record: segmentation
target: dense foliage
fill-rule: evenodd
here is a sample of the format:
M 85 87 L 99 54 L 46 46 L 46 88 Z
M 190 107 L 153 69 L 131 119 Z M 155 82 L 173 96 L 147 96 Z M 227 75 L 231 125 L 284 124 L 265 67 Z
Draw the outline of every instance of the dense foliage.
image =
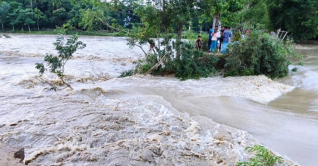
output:
M 189 79 L 197 79 L 203 77 L 207 77 L 211 75 L 211 74 L 215 74 L 216 70 L 215 66 L 219 59 L 213 55 L 205 53 L 200 50 L 196 50 L 193 45 L 193 44 L 185 42 L 176 41 L 172 41 L 172 42 L 168 39 L 166 39 L 168 44 L 165 45 L 164 49 L 160 50 L 158 56 L 153 54 L 147 56 L 144 60 L 140 60 L 138 66 L 137 64 L 135 73 L 149 73 L 155 75 L 159 75 L 174 74 L 178 78 L 182 80 Z M 176 48 L 181 48 L 180 58 L 175 57 L 176 53 Z
M 273 29 L 280 29 L 290 31 L 295 40 L 304 39 L 315 38 L 318 33 L 318 0 L 280 0 L 278 1 L 270 1 L 269 6 L 268 4 L 269 12 L 268 10 L 270 21 L 271 19 L 271 25 Z
M 89 16 L 89 11 L 94 11 L 95 7 L 95 0 L 0 0 L 0 22 L 2 26 L 2 30 L 6 29 L 7 30 L 12 29 L 10 30 L 15 31 L 24 30 L 24 27 L 30 27 L 30 29 L 37 30 L 54 29 L 57 27 L 64 27 L 72 29 L 83 30 L 101 30 L 112 31 L 108 27 L 104 25 L 100 22 L 95 19 L 91 19 Z M 113 11 L 108 9 L 103 11 L 105 15 L 111 19 L 116 19 L 118 23 L 128 28 L 131 27 L 131 22 L 137 22 L 138 18 L 134 16 L 134 13 L 130 6 L 121 5 L 119 11 Z
M 225 76 L 250 75 L 258 75 L 263 74 L 271 78 L 277 78 L 286 76 L 288 73 L 288 65 L 292 63 L 287 59 L 292 56 L 299 56 L 294 50 L 292 42 L 290 41 L 283 42 L 275 37 L 263 32 L 260 30 L 253 30 L 248 38 L 237 43 L 232 44 L 230 47 L 229 55 L 226 59 L 225 68 Z
M 54 29 L 57 27 L 62 27 L 69 30 L 94 31 L 102 31 L 111 32 L 116 31 L 113 27 L 131 30 L 137 27 L 144 27 L 149 30 L 153 26 L 158 26 L 160 33 L 176 33 L 180 39 L 183 31 L 187 30 L 206 31 L 213 22 L 213 18 L 215 24 L 221 23 L 217 20 L 221 20 L 223 25 L 234 27 L 241 27 L 247 24 L 250 25 L 262 24 L 268 31 L 275 31 L 279 28 L 288 31 L 296 40 L 312 38 L 318 35 L 318 3 L 314 0 L 281 0 L 277 1 L 265 0 L 204 0 L 200 1 L 184 0 L 162 0 L 164 1 L 150 0 L 141 1 L 137 0 L 112 0 L 108 1 L 92 0 L 0 0 L 0 22 L 2 30 L 23 31 Z M 149 17 L 157 17 L 149 22 Z M 155 31 L 152 36 L 159 35 Z M 149 34 L 154 31 L 148 31 Z M 144 19 L 146 15 L 148 19 Z

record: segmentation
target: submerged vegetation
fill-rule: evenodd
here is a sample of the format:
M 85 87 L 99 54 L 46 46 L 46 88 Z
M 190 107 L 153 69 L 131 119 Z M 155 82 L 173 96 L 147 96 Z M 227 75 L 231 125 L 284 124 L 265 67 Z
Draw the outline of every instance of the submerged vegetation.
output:
M 72 88 L 64 79 L 65 75 L 64 74 L 65 70 L 65 66 L 69 59 L 73 57 L 73 53 L 75 53 L 78 49 L 82 49 L 86 47 L 86 46 L 87 45 L 80 41 L 76 41 L 78 40 L 78 36 L 77 35 L 73 35 L 73 36 L 65 40 L 64 36 L 59 36 L 53 44 L 58 52 L 57 56 L 51 54 L 47 54 L 44 59 L 50 72 L 55 74 L 59 77 L 63 84 L 72 89 Z M 36 69 L 38 69 L 41 75 L 47 70 L 47 69 L 43 63 L 36 63 Z M 51 87 L 56 91 L 56 87 Z
M 225 72 L 225 76 L 238 76 L 255 75 L 259 75 L 263 74 L 273 79 L 283 77 L 287 75 L 289 71 L 287 66 L 291 64 L 289 60 L 290 57 L 295 57 L 302 58 L 296 51 L 295 53 L 293 42 L 290 40 L 282 41 L 275 37 L 256 29 L 251 32 L 250 36 L 245 39 L 231 45 L 230 49 L 229 54 L 226 58 L 226 62 L 224 66 Z
M 212 74 L 215 74 L 216 70 L 214 66 L 215 66 L 219 58 L 212 56 L 207 53 L 201 51 L 194 48 L 193 44 L 186 42 L 176 41 L 172 41 L 168 38 L 162 43 L 166 43 L 165 47 L 161 50 L 157 50 L 159 54 L 151 54 L 147 56 L 144 60 L 140 60 L 137 65 L 135 71 L 136 73 L 157 75 L 161 75 L 174 74 L 178 78 L 182 80 L 189 79 L 197 79 L 201 77 L 207 77 Z M 177 53 L 176 48 L 180 48 L 180 58 L 174 57 Z

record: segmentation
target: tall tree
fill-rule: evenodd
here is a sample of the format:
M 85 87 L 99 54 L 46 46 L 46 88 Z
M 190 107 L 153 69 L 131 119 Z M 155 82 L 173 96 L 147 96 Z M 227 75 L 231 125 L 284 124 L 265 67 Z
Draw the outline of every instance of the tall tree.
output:
M 272 28 L 273 30 L 280 29 L 289 31 L 296 40 L 307 39 L 315 37 L 318 33 L 318 4 L 317 0 L 280 0 L 270 1 L 268 0 L 269 17 L 270 17 Z
M 14 32 L 16 25 L 21 23 L 21 18 L 20 11 L 23 10 L 22 5 L 21 3 L 15 2 L 10 2 L 11 9 L 10 10 L 8 14 L 8 17 L 9 23 L 12 27 L 14 29 L 12 29 Z M 23 26 L 22 27 L 23 29 Z
M 36 23 L 33 19 L 34 19 L 32 10 L 30 8 L 26 8 L 28 9 L 25 9 L 19 12 L 23 15 L 22 19 L 23 21 L 23 25 L 27 26 L 30 33 L 31 33 L 31 30 L 30 25 L 32 25 Z
M 1 3 L 0 10 L 0 20 L 2 27 L 2 32 L 4 29 L 4 23 L 6 22 L 7 18 L 10 8 L 10 7 L 9 3 L 8 3 L 4 1 L 4 2 Z
M 36 20 L 38 31 L 40 30 L 40 25 L 39 27 L 40 23 L 39 25 L 40 20 L 42 20 L 46 19 L 46 17 L 42 12 L 42 11 L 37 8 L 35 8 L 34 11 L 34 16 L 36 19 Z

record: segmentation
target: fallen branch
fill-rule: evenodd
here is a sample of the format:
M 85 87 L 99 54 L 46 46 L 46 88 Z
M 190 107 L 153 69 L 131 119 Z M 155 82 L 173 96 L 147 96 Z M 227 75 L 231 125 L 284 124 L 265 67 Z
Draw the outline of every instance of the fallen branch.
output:
M 41 76 L 38 78 L 34 78 L 40 81 L 41 82 L 49 84 L 51 86 L 51 90 L 52 89 L 56 91 L 56 89 L 58 89 L 52 82 L 51 84 L 48 80 L 44 80 Z
M 59 77 L 63 83 L 64 84 L 72 90 L 74 89 L 69 85 L 71 84 L 66 83 L 63 78 L 64 77 Z
M 123 29 L 114 27 L 112 26 L 107 22 L 106 22 L 99 18 L 95 16 L 95 18 L 100 20 L 102 23 L 103 24 L 110 28 L 111 29 L 121 32 L 124 32 L 130 35 L 137 37 L 137 36 L 131 33 L 130 32 Z M 142 50 L 146 57 L 149 55 L 144 51 L 144 50 L 141 45 L 134 44 L 134 46 L 136 46 L 140 48 Z
M 144 76 L 148 74 L 153 70 L 158 68 L 161 64 L 163 62 L 164 56 L 157 62 L 159 63 L 157 63 L 147 71 L 144 75 Z

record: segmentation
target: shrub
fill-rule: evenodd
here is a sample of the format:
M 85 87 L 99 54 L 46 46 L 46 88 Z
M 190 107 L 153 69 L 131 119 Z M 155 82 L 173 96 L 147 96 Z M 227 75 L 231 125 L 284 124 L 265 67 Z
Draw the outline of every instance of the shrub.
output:
M 258 75 L 263 74 L 271 78 L 277 78 L 286 76 L 288 73 L 288 66 L 292 63 L 287 59 L 292 56 L 296 56 L 301 57 L 294 50 L 292 41 L 288 40 L 285 42 L 278 40 L 270 35 L 259 30 L 253 30 L 249 37 L 244 40 L 232 44 L 229 49 L 229 55 L 226 59 L 225 68 L 225 76 L 235 76 Z
M 213 55 L 205 53 L 199 50 L 194 49 L 192 44 L 187 43 L 183 43 L 181 49 L 181 56 L 180 60 L 176 60 L 176 69 L 175 76 L 181 79 L 181 80 L 190 79 L 192 78 L 197 79 L 201 77 L 207 77 L 211 74 L 215 74 L 216 71 L 215 66 L 218 61 L 218 58 Z
M 64 73 L 64 69 L 65 65 L 70 58 L 73 57 L 73 53 L 77 51 L 78 49 L 82 49 L 86 47 L 86 46 L 87 45 L 80 41 L 76 41 L 78 40 L 78 36 L 74 34 L 71 38 L 67 39 L 65 44 L 65 40 L 63 36 L 58 37 L 55 43 L 53 43 L 53 44 L 58 52 L 57 56 L 51 54 L 47 54 L 44 59 L 45 63 L 46 61 L 50 72 L 55 73 L 61 80 L 65 85 L 72 89 L 72 88 L 68 83 L 67 84 L 63 78 L 65 77 Z M 46 69 L 43 63 L 36 63 L 36 69 L 38 69 L 41 75 L 46 71 Z
M 210 47 L 209 49 L 208 43 L 209 37 L 208 39 L 208 34 L 203 34 L 202 37 L 202 42 L 203 46 L 202 44 L 202 50 L 205 51 L 209 51 Z
M 252 146 L 254 147 L 247 147 L 246 150 L 248 150 L 250 152 L 256 152 L 255 157 L 250 158 L 249 161 L 241 162 L 238 163 L 238 166 L 273 166 L 277 163 L 282 164 L 282 157 L 278 156 L 276 156 L 271 152 L 267 150 L 264 146 L 256 145 Z
M 134 75 L 135 73 L 135 71 L 131 69 L 132 70 L 128 70 L 121 73 L 121 75 L 117 78 L 121 78 Z
M 157 55 L 151 54 L 149 54 L 145 59 L 141 60 L 139 60 L 135 70 L 136 73 L 145 73 L 151 69 L 154 65 L 156 65 L 157 62 L 158 64 L 158 60 Z M 156 70 L 152 70 L 154 71 L 151 71 L 151 74 L 155 75 L 157 71 Z
M 215 66 L 219 59 L 213 55 L 205 53 L 200 50 L 196 50 L 194 44 L 189 43 L 180 41 L 172 42 L 168 39 L 162 43 L 166 44 L 163 50 L 158 51 L 158 55 L 148 55 L 145 60 L 140 60 L 136 67 L 136 73 L 147 73 L 151 68 L 150 74 L 154 75 L 158 75 L 175 74 L 176 77 L 182 80 L 191 79 L 197 79 L 201 77 L 207 77 L 211 74 L 214 74 L 216 71 Z M 180 59 L 175 58 L 175 52 L 176 48 L 180 48 Z M 155 65 L 159 66 L 153 69 L 152 69 Z

